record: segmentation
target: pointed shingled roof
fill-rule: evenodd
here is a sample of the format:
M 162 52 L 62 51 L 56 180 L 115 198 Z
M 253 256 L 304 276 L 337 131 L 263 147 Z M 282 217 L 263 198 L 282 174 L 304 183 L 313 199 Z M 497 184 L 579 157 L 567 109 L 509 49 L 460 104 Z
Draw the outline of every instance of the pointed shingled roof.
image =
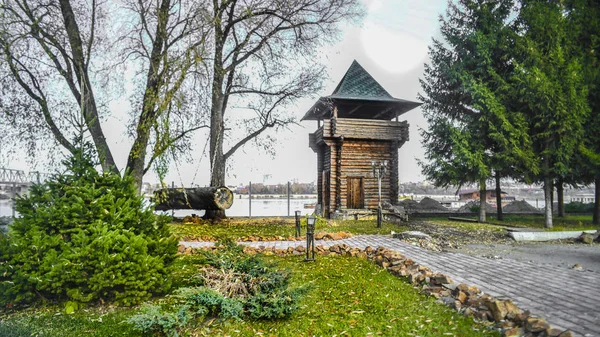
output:
M 364 99 L 369 98 L 393 98 L 356 60 L 355 60 L 354 60 L 350 67 L 330 97 L 343 98 L 360 98 Z
M 338 117 L 345 118 L 376 119 L 390 120 L 423 104 L 392 97 L 355 59 L 350 67 L 331 95 L 319 99 L 304 116 L 301 120 L 319 120 L 331 117 L 332 113 L 332 106 L 335 105 L 338 109 Z

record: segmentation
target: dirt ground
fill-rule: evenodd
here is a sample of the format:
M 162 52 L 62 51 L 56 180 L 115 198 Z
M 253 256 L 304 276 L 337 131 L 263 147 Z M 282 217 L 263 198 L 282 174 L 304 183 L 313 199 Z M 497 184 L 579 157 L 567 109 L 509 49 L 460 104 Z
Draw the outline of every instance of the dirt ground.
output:
M 562 240 L 550 242 L 516 242 L 508 236 L 508 231 L 496 231 L 483 228 L 475 230 L 434 224 L 426 221 L 410 221 L 408 227 L 412 230 L 420 231 L 430 235 L 431 240 L 418 240 L 412 239 L 404 240 L 421 247 L 436 251 L 456 252 L 495 259 L 510 259 L 520 261 L 553 266 L 559 268 L 571 268 L 576 265 L 581 266 L 581 271 L 591 271 L 600 272 L 600 244 L 588 244 L 578 243 L 573 240 Z

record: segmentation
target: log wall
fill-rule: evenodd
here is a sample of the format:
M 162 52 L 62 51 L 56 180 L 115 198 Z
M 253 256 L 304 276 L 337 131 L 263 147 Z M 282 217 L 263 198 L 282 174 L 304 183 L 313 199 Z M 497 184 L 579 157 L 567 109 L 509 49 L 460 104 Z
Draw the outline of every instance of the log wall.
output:
M 390 163 L 393 157 L 392 143 L 383 141 L 377 142 L 373 141 L 369 142 L 353 140 L 344 142 L 341 160 L 342 169 L 341 172 L 341 187 L 340 191 L 341 203 L 341 209 L 346 209 L 348 204 L 347 196 L 348 190 L 347 181 L 347 177 L 362 177 L 364 186 L 364 202 L 365 208 L 377 208 L 378 204 L 378 183 L 377 179 L 373 174 L 371 162 L 374 160 L 380 162 L 386 160 L 388 161 L 388 170 L 382 180 L 382 202 L 390 202 L 390 196 L 391 192 L 390 183 L 390 177 L 397 176 L 397 169 L 395 175 L 390 169 Z M 397 154 L 397 147 L 395 151 Z
M 408 124 L 406 121 L 400 122 L 381 120 L 355 119 L 343 118 L 333 118 L 329 120 L 324 120 L 323 128 L 319 129 L 314 135 L 314 141 L 318 143 L 320 138 L 335 137 L 340 137 L 358 139 L 389 140 L 407 141 L 409 137 L 408 128 Z
M 348 203 L 348 177 L 363 178 L 364 194 L 364 208 L 376 209 L 378 205 L 378 185 L 377 178 L 373 176 L 371 161 L 388 161 L 388 170 L 382 180 L 382 202 L 397 203 L 398 187 L 398 169 L 399 163 L 398 150 L 408 139 L 408 123 L 383 120 L 335 118 L 323 121 L 323 126 L 309 136 L 309 145 L 317 154 L 318 158 L 317 169 L 318 203 L 322 205 L 323 212 L 326 216 L 337 209 L 342 210 L 347 209 Z

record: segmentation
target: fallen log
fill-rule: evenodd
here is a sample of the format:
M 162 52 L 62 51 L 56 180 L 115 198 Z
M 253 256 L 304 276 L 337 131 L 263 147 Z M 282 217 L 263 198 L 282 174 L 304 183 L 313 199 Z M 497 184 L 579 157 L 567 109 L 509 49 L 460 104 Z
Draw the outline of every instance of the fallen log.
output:
M 231 190 L 224 186 L 219 187 L 180 188 L 168 188 L 155 191 L 153 200 L 156 204 L 155 209 L 160 210 L 191 209 L 196 210 L 222 210 L 229 209 L 233 203 L 233 194 Z

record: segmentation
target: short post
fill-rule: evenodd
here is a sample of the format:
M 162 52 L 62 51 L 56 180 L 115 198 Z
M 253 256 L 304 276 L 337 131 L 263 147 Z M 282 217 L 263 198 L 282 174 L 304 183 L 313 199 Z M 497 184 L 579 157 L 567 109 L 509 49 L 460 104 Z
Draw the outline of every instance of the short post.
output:
M 295 236 L 297 238 L 299 238 L 301 234 L 301 224 L 300 219 L 301 211 L 297 210 L 296 212 L 295 210 L 295 231 L 296 229 Z
M 14 218 L 16 214 L 15 205 L 16 207 L 16 182 L 13 182 L 12 187 L 12 217 Z
M 251 210 L 252 194 L 251 190 L 252 188 L 252 184 L 250 180 L 248 188 L 249 204 L 249 218 L 251 218 Z
M 173 180 L 172 182 L 171 187 L 173 190 L 175 188 L 175 184 Z M 174 209 L 172 209 L 172 217 L 174 217 Z
M 290 216 L 290 194 L 291 192 L 290 183 L 288 180 L 287 185 L 287 216 Z
M 306 241 L 307 239 L 306 255 L 305 262 L 311 261 L 315 261 L 314 242 L 314 236 L 315 224 L 316 218 L 312 215 L 310 215 L 307 219 L 307 226 Z

